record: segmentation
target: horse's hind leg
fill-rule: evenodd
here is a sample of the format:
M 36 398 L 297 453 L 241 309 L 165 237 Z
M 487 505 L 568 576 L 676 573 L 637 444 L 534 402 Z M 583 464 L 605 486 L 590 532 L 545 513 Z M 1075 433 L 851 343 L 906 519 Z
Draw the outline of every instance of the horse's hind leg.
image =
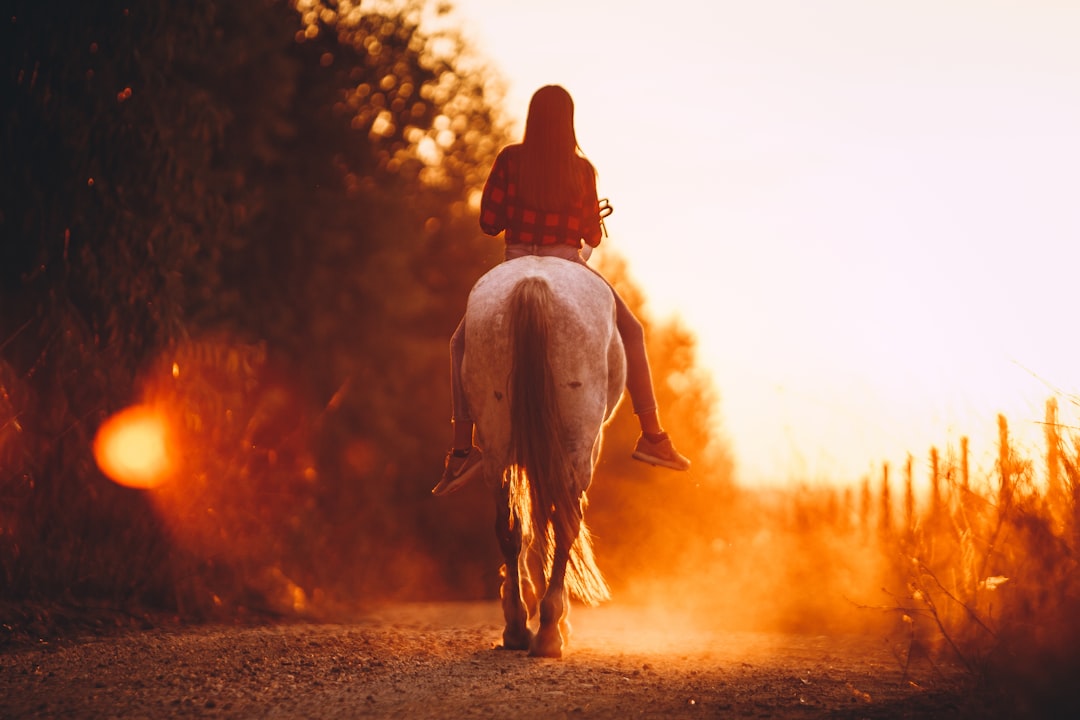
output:
M 572 545 L 580 529 L 581 517 L 580 510 L 571 517 L 564 528 L 555 532 L 555 548 L 551 573 L 547 588 L 540 605 L 540 626 L 530 649 L 530 656 L 560 658 L 562 654 L 564 639 L 562 631 L 564 627 L 569 631 L 569 625 L 566 619 L 569 603 L 568 591 L 565 586 L 565 575 Z
M 525 548 L 522 556 L 522 592 L 528 611 L 530 620 L 538 616 L 540 602 L 546 589 L 546 585 L 544 561 L 535 548 Z
M 526 650 L 530 648 L 532 634 L 528 627 L 529 612 L 522 597 L 519 558 L 522 546 L 522 531 L 519 519 L 515 517 L 511 522 L 508 491 L 505 487 L 497 492 L 496 533 L 504 561 L 502 572 L 503 578 L 500 592 L 505 622 L 502 648 L 509 650 Z

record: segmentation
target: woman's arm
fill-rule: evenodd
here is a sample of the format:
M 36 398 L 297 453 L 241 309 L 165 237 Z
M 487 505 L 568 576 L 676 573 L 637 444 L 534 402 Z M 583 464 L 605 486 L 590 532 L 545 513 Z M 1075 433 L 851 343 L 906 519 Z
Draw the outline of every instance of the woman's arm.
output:
M 506 204 L 508 188 L 505 150 L 497 156 L 487 179 L 482 193 L 479 224 L 484 233 L 493 236 L 497 235 L 505 229 L 507 223 L 506 212 Z
M 581 222 L 583 240 L 590 246 L 595 248 L 601 243 L 602 233 L 600 221 L 600 211 L 596 186 L 595 171 L 590 163 L 586 160 L 584 164 L 587 168 L 587 174 L 583 179 L 584 195 L 583 200 Z

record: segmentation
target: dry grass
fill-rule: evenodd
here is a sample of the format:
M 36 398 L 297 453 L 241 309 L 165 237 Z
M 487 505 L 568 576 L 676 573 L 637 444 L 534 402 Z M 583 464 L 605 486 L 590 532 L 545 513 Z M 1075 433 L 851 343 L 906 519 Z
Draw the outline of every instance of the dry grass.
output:
M 967 440 L 943 461 L 936 449 L 931 450 L 928 498 L 916 504 L 910 459 L 906 467 L 902 523 L 890 525 L 893 511 L 885 472 L 882 485 L 879 550 L 889 579 L 885 589 L 892 600 L 878 607 L 897 616 L 906 629 L 905 646 L 899 656 L 906 666 L 920 658 L 959 662 L 983 696 L 994 698 L 993 707 L 1008 715 L 1042 716 L 1076 708 L 1077 702 L 1069 684 L 1080 663 L 1080 578 L 1075 560 L 1080 536 L 1080 448 L 1075 437 L 1062 433 L 1056 399 L 1047 402 L 1045 463 L 1041 469 L 1020 454 L 1011 442 L 1007 420 L 999 415 L 996 467 L 986 477 L 971 478 Z
M 808 486 L 765 492 L 744 488 L 728 495 L 708 494 L 706 483 L 659 529 L 605 566 L 614 580 L 616 600 L 647 603 L 661 610 L 669 623 L 686 622 L 702 631 L 751 629 L 814 634 L 867 633 L 889 644 L 908 681 L 923 689 L 961 674 L 970 680 L 976 715 L 1055 716 L 1078 705 L 1070 693 L 1071 677 L 1080 666 L 1080 577 L 1076 561 L 1080 540 L 1080 438 L 1059 423 L 1055 400 L 1047 408 L 1045 446 L 1038 461 L 1025 457 L 1013 443 L 1005 417 L 1000 417 L 993 462 L 978 472 L 967 438 L 942 452 L 931 448 L 924 468 L 912 457 L 898 471 L 886 466 L 854 488 Z M 666 475 L 648 496 L 650 516 L 674 507 L 669 498 L 686 484 Z M 615 542 L 616 523 L 607 527 L 601 552 Z

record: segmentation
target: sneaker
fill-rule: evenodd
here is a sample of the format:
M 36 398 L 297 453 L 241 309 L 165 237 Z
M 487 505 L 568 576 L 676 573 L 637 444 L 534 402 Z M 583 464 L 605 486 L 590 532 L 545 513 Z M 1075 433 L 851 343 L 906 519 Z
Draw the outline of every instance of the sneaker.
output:
M 474 477 L 478 475 L 482 465 L 482 454 L 479 448 L 472 446 L 468 454 L 463 457 L 455 456 L 453 449 L 447 453 L 445 468 L 441 480 L 431 491 L 433 495 L 441 496 L 451 493 L 461 488 Z
M 656 466 L 660 466 L 680 471 L 687 471 L 691 464 L 690 460 L 679 453 L 674 447 L 669 437 L 665 432 L 658 442 L 652 442 L 643 433 L 639 438 L 632 456 L 635 459 Z

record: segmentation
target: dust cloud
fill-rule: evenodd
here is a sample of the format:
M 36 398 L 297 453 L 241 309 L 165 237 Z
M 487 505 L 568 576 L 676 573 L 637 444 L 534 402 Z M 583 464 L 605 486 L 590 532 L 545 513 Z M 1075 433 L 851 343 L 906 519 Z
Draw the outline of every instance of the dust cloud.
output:
M 673 653 L 701 650 L 722 633 L 868 634 L 884 640 L 904 667 L 915 657 L 944 657 L 984 676 L 1044 688 L 1071 666 L 1079 584 L 1073 556 L 1080 505 L 1077 443 L 1065 433 L 1054 403 L 1048 404 L 1045 463 L 1038 464 L 1011 445 L 1007 421 L 1000 417 L 996 467 L 978 476 L 972 472 L 967 442 L 941 453 L 932 448 L 925 466 L 886 467 L 857 487 L 807 486 L 770 490 L 741 487 L 732 482 L 734 460 L 715 431 L 715 393 L 702 377 L 685 393 L 686 377 L 694 378 L 693 336 L 675 324 L 651 329 L 658 378 L 678 376 L 681 384 L 657 384 L 664 423 L 676 444 L 695 463 L 688 474 L 652 468 L 629 457 L 640 429 L 625 403 L 609 425 L 585 516 L 594 537 L 597 562 L 611 585 L 613 598 L 603 614 L 574 610 L 601 637 L 617 637 L 621 650 Z M 491 496 L 477 483 L 446 499 L 430 496 L 442 454 L 409 464 L 399 456 L 388 458 L 374 433 L 357 432 L 347 387 L 322 408 L 305 405 L 302 388 L 259 346 L 214 336 L 169 350 L 146 372 L 140 402 L 171 418 L 177 464 L 169 481 L 145 491 L 172 544 L 168 561 L 155 571 L 167 574 L 181 615 L 230 617 L 249 612 L 342 621 L 389 601 L 494 600 L 498 596 L 499 566 Z

